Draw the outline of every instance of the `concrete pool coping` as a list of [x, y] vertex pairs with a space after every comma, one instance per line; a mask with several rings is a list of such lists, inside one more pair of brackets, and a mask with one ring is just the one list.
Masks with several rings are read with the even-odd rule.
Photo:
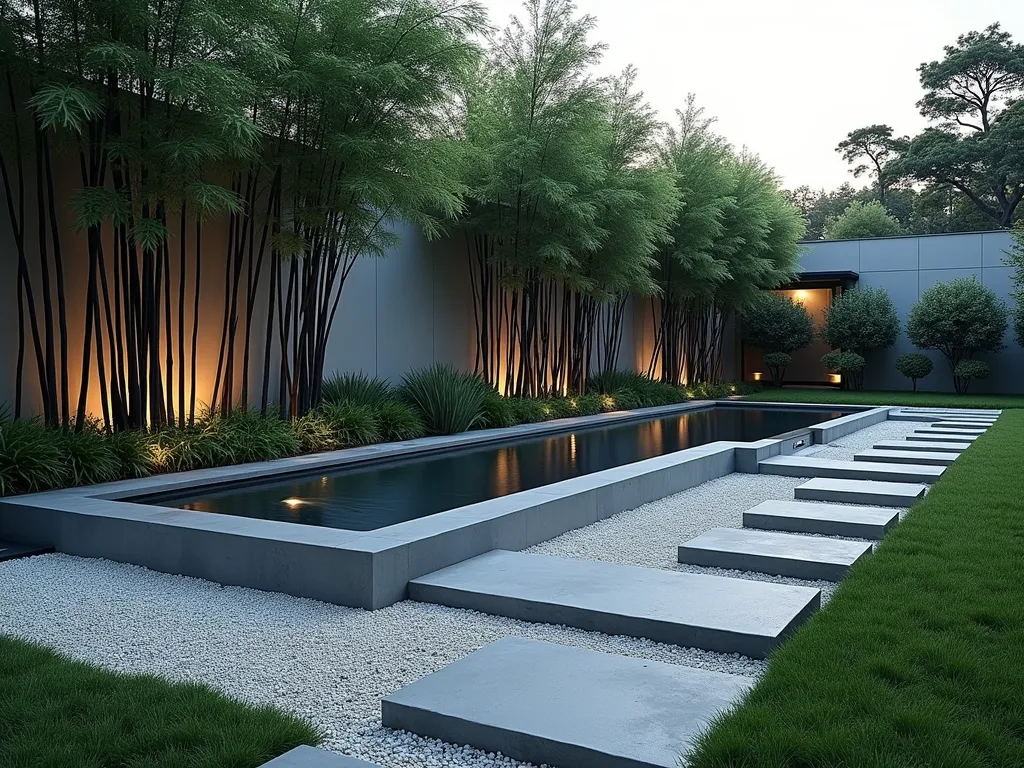
[[[757, 462], [770, 456], [791, 453], [886, 420], [891, 409], [839, 405], [758, 403], [737, 401], [697, 401], [678, 405], [570, 419], [250, 464], [208, 469], [14, 497], [0, 502], [0, 538], [23, 544], [50, 547], [67, 554], [126, 562], [164, 572], [368, 609], [382, 608], [405, 598], [409, 580], [495, 549], [519, 550], [736, 471], [757, 472]], [[764, 409], [853, 410], [852, 414], [756, 442], [714, 442], [366, 532], [362, 532], [154, 506], [137, 500], [187, 490], [209, 489], [392, 458], [455, 450], [564, 432], [641, 421], [715, 407]]]

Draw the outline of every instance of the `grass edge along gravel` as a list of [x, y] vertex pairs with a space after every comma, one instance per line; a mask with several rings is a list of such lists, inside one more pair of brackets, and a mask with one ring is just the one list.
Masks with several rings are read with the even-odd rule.
[[899, 391], [855, 391], [832, 389], [805, 389], [784, 387], [780, 389], [766, 389], [761, 392], [743, 396], [742, 400], [754, 402], [774, 402], [898, 406], [925, 408], [1006, 409], [1024, 408], [1024, 395], [999, 395], [973, 394], [961, 395], [942, 393]]
[[301, 744], [318, 744], [323, 736], [307, 722], [267, 706], [254, 706], [234, 700], [200, 683], [173, 683], [155, 676], [113, 672], [69, 658], [47, 648], [0, 635], [0, 767], [7, 768], [30, 766], [69, 766], [93, 768], [253, 768]]
[[1024, 548], [1024, 506], [1020, 494], [1021, 450], [1024, 445], [1024, 411], [1009, 411], [953, 464], [928, 494], [887, 537], [874, 555], [854, 567], [829, 604], [771, 657], [769, 668], [748, 697], [701, 735], [688, 757], [692, 768], [872, 767], [971, 768], [1024, 765], [1024, 581], [1021, 577]]

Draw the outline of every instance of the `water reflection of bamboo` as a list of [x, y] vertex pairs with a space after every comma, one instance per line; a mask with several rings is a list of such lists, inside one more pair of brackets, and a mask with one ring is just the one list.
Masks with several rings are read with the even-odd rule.
[[521, 487], [520, 478], [519, 457], [517, 449], [505, 447], [497, 451], [495, 458], [495, 468], [492, 487], [494, 496], [506, 495], [516, 491]]

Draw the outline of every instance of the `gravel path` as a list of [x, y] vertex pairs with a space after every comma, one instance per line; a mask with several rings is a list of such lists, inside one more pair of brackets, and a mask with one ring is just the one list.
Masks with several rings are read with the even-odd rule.
[[[517, 765], [509, 759], [381, 728], [380, 698], [453, 662], [495, 639], [511, 635], [755, 677], [765, 669], [764, 661], [549, 625], [539, 625], [451, 608], [406, 602], [372, 612], [153, 572], [134, 566], [57, 554], [0, 563], [0, 633], [42, 643], [76, 658], [117, 670], [155, 673], [173, 680], [201, 680], [241, 700], [276, 706], [307, 718], [327, 733], [326, 747], [392, 768], [447, 766], [477, 768]], [[790, 498], [799, 479], [737, 473], [546, 542], [530, 551], [667, 568], [685, 568], [674, 562], [676, 544], [715, 526], [739, 525], [741, 512], [767, 498]], [[879, 440], [902, 437], [915, 427], [912, 423], [890, 422], [859, 432], [826, 449], [830, 458], [845, 458]], [[782, 579], [735, 574], [747, 578]]]

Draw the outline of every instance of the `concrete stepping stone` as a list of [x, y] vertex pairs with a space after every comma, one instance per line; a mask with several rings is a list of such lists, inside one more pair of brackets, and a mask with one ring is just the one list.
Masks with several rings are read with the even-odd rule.
[[918, 430], [904, 438], [908, 441], [923, 441], [946, 442], [972, 443], [980, 435], [970, 434], [951, 434], [947, 431], [938, 431], [934, 432], [927, 430]]
[[872, 552], [872, 545], [868, 543], [776, 532], [730, 528], [715, 528], [692, 539], [678, 548], [678, 559], [680, 563], [809, 579], [840, 580], [854, 563]]
[[985, 431], [991, 426], [991, 423], [976, 422], [968, 421], [939, 421], [931, 424], [932, 428], [943, 428], [966, 429]]
[[354, 758], [304, 745], [295, 748], [263, 764], [259, 768], [380, 768], [377, 764], [373, 764]]
[[957, 458], [959, 454], [946, 452], [872, 449], [868, 449], [854, 454], [854, 460], [858, 462], [885, 463], [900, 463], [922, 465], [929, 465], [946, 467], [951, 465]]
[[881, 441], [872, 446], [876, 449], [890, 451], [915, 451], [944, 452], [958, 455], [970, 447], [970, 442], [958, 442], [910, 440], [895, 440]]
[[987, 430], [983, 428], [938, 427], [933, 426], [916, 429], [911, 435], [925, 434], [932, 435], [940, 434], [960, 436], [972, 436], [976, 437], [982, 435]]
[[808, 481], [794, 489], [795, 498], [803, 500], [831, 502], [845, 504], [859, 504], [888, 507], [909, 507], [924, 496], [928, 486], [921, 484], [823, 478], [816, 478]]
[[382, 725], [457, 744], [465, 744], [536, 765], [599, 768], [677, 768], [680, 755], [690, 747], [692, 740], [719, 713], [729, 708], [752, 687], [751, 678], [508, 636], [382, 699]]
[[759, 471], [763, 473], [796, 477], [816, 477], [842, 479], [875, 480], [886, 482], [904, 482], [933, 483], [945, 472], [943, 467], [922, 465], [887, 463], [872, 463], [834, 460], [807, 456], [775, 456], [759, 462]]
[[593, 561], [496, 550], [408, 582], [411, 599], [529, 621], [569, 626], [608, 634], [648, 638], [660, 642], [762, 658], [821, 606], [819, 589]]
[[899, 513], [891, 508], [841, 505], [814, 502], [768, 500], [743, 513], [743, 525], [748, 528], [839, 536], [880, 540], [899, 520]]

